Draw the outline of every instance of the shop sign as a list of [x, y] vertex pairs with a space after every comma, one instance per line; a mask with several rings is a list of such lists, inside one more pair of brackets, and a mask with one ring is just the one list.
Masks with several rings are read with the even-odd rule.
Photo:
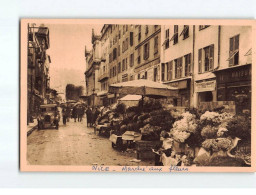
[[182, 80], [184, 81], [178, 81], [170, 83], [167, 85], [180, 89], [186, 89], [187, 87], [187, 80]]
[[114, 98], [115, 96], [115, 94], [108, 94], [107, 96], [110, 100], [110, 98]]
[[160, 58], [157, 58], [149, 62], [147, 62], [143, 64], [136, 67], [135, 66], [135, 70], [133, 70], [137, 73], [150, 67], [154, 67], [152, 66], [156, 65], [160, 63]]
[[214, 91], [216, 87], [216, 80], [212, 80], [210, 81], [206, 81], [198, 83], [195, 83], [195, 91], [198, 92]]
[[233, 69], [229, 69], [225, 71], [225, 70], [221, 72], [216, 72], [218, 81], [220, 83], [232, 82], [241, 81], [245, 81], [251, 80], [251, 66], [244, 66], [242, 67], [238, 67]]

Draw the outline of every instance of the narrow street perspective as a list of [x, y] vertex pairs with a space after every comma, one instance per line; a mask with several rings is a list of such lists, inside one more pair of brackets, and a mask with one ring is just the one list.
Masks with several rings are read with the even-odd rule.
[[251, 167], [251, 101], [252, 87], [251, 83], [252, 71], [252, 26], [208, 25], [186, 25], [168, 24], [164, 25], [128, 24], [108, 24], [66, 23], [57, 23], [40, 24], [32, 23], [27, 24], [28, 37], [27, 41], [28, 53], [27, 60], [28, 64], [27, 79], [27, 165], [77, 165], [90, 166], [94, 165], [115, 166], [142, 166], [189, 167], [198, 169], [206, 167]]
[[74, 122], [73, 120], [69, 122], [65, 125], [60, 125], [58, 131], [54, 128], [41, 130], [35, 130], [27, 139], [27, 158], [28, 164], [35, 165], [101, 165], [124, 166], [122, 165], [131, 166], [141, 165], [143, 166], [150, 165], [154, 165], [153, 161], [130, 162], [130, 160], [136, 158], [136, 154], [132, 151], [132, 153], [127, 152], [123, 152], [117, 151], [112, 148], [111, 143], [107, 138], [103, 136], [95, 135], [94, 129], [86, 126], [86, 118], [84, 118], [82, 122]]

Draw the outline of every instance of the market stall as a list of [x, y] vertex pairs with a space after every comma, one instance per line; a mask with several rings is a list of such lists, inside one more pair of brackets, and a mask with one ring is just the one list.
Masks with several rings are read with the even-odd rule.
[[137, 106], [138, 106], [139, 102], [142, 98], [142, 96], [140, 95], [127, 95], [123, 97], [118, 100], [119, 103], [122, 103], [126, 105], [126, 107]]

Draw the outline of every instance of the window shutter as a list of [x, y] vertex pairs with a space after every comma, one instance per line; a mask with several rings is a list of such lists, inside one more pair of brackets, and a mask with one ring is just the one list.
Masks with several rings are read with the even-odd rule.
[[170, 75], [169, 77], [170, 69], [170, 62], [167, 62], [166, 64], [167, 74], [166, 78], [167, 76], [166, 80], [167, 79], [168, 82], [170, 79]]
[[235, 49], [233, 50], [238, 50], [239, 48], [239, 36], [238, 34], [235, 38]]
[[202, 73], [202, 49], [199, 49], [198, 54], [198, 72], [201, 73]]
[[148, 42], [147, 51], [147, 58], [149, 58], [149, 53], [150, 55], [149, 50], [150, 46], [150, 42]]
[[133, 32], [130, 32], [130, 46], [133, 46]]
[[191, 71], [191, 54], [189, 54], [188, 59], [188, 72], [190, 75]]
[[180, 60], [180, 79], [182, 76], [183, 70], [182, 72], [183, 66], [183, 57], [181, 57]]
[[173, 72], [172, 74], [173, 70], [173, 61], [171, 61], [169, 67], [170, 65], [170, 80], [172, 80], [173, 76]]
[[209, 62], [210, 60], [209, 65], [209, 69], [212, 70], [214, 66], [214, 45], [211, 45], [209, 49], [210, 49], [210, 53]]

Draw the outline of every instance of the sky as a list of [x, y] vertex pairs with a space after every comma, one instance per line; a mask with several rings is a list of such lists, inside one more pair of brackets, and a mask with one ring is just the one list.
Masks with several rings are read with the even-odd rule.
[[51, 56], [50, 73], [50, 87], [55, 89], [63, 93], [67, 83], [71, 83], [77, 85], [83, 85], [85, 88], [85, 81], [84, 74], [86, 66], [84, 53], [85, 51], [85, 44], [88, 49], [92, 49], [91, 38], [92, 32], [92, 28], [94, 29], [96, 34], [99, 34], [103, 25], [79, 24], [44, 24], [44, 26], [49, 27], [50, 36], [50, 47], [47, 51], [47, 54]]

